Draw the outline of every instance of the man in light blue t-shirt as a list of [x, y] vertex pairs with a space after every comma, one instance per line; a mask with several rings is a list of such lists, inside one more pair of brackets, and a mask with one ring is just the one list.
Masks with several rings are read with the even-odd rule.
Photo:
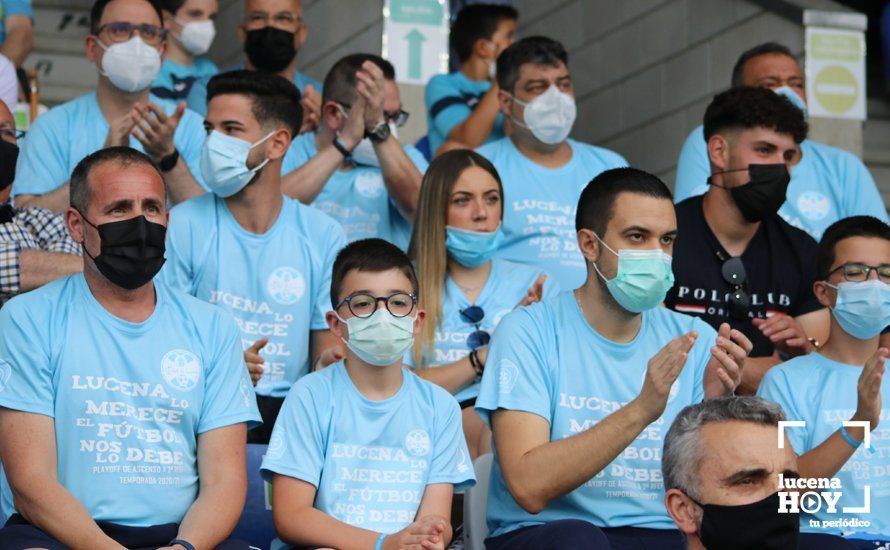
[[314, 366], [323, 351], [338, 345], [327, 329], [324, 317], [329, 308], [330, 271], [336, 252], [346, 244], [342, 229], [328, 216], [281, 194], [280, 172], [282, 159], [301, 123], [300, 95], [291, 82], [277, 75], [243, 70], [216, 75], [208, 86], [209, 107], [205, 124], [209, 132], [202, 157], [202, 172], [212, 192], [174, 207], [168, 237], [168, 261], [160, 276], [165, 282], [230, 311], [238, 323], [247, 362], [253, 375], [265, 426], [248, 434], [250, 442], [267, 443], [279, 410], [290, 387]]
[[[327, 321], [331, 329], [348, 346], [344, 360], [300, 379], [287, 397], [262, 464], [261, 474], [272, 483], [272, 507], [277, 533], [284, 543], [301, 548], [362, 548], [389, 549], [418, 548], [444, 550], [452, 538], [450, 515], [453, 493], [476, 483], [462, 428], [460, 409], [448, 391], [416, 376], [402, 364], [402, 355], [410, 346], [426, 315], [417, 305], [418, 284], [410, 260], [399, 248], [380, 239], [365, 239], [350, 244], [339, 253], [334, 264]], [[285, 546], [273, 544], [275, 550]]]
[[450, 42], [460, 62], [460, 69], [450, 74], [432, 76], [425, 89], [425, 100], [430, 151], [434, 156], [444, 143], [448, 143], [443, 150], [454, 148], [473, 148], [504, 137], [504, 117], [499, 108], [498, 94], [499, 88], [495, 80], [495, 68], [498, 55], [514, 42], [518, 13], [514, 7], [489, 4], [475, 4], [462, 8], [451, 25]]
[[552, 549], [597, 548], [601, 547], [646, 548], [638, 540], [659, 548], [683, 548], [682, 538], [662, 505], [663, 489], [660, 466], [662, 440], [674, 416], [685, 406], [709, 398], [733, 393], [739, 382], [743, 363], [752, 345], [743, 334], [721, 324], [719, 334], [702, 321], [659, 306], [673, 282], [670, 261], [677, 227], [670, 192], [657, 177], [635, 169], [623, 168], [602, 172], [585, 188], [578, 203], [577, 242], [588, 267], [587, 281], [581, 288], [507, 314], [493, 336], [476, 408], [492, 429], [496, 461], [493, 468], [488, 504], [489, 550], [540, 548], [545, 540]]
[[[804, 140], [791, 163], [791, 178], [785, 201], [778, 213], [786, 222], [807, 232], [818, 241], [827, 227], [837, 220], [854, 215], [871, 215], [888, 222], [887, 211], [871, 175], [862, 161], [850, 153], [812, 140]], [[743, 53], [733, 69], [732, 86], [753, 86], [769, 88], [786, 97], [806, 113], [806, 96], [803, 70], [788, 48], [776, 43], [769, 42], [755, 47]], [[700, 125], [692, 131], [686, 140], [679, 156], [674, 197], [677, 202], [705, 193], [710, 170], [707, 145]]]
[[12, 193], [17, 206], [41, 206], [59, 212], [67, 208], [69, 191], [67, 180], [73, 168], [80, 159], [99, 149], [111, 146], [129, 146], [146, 153], [158, 164], [168, 184], [171, 202], [177, 203], [203, 193], [199, 172], [200, 147], [203, 139], [200, 117], [183, 106], [162, 101], [149, 94], [149, 86], [159, 70], [165, 46], [161, 12], [156, 5], [148, 1], [110, 0], [91, 12], [90, 33], [86, 40], [87, 59], [96, 64], [99, 75], [97, 90], [54, 108], [34, 121], [23, 143]]
[[3, 512], [12, 516], [0, 531], [2, 548], [96, 548], [145, 547], [247, 549], [245, 544], [224, 543], [239, 519], [246, 498], [245, 445], [246, 424], [256, 424], [260, 418], [241, 352], [237, 328], [229, 314], [152, 279], [164, 263], [167, 190], [162, 176], [147, 156], [124, 146], [94, 152], [77, 164], [71, 176], [71, 205], [66, 213], [67, 229], [84, 250], [83, 271], [11, 299], [0, 311], [0, 455], [5, 473], [1, 484]]
[[209, 49], [216, 34], [215, 22], [218, 10], [218, 0], [164, 0], [161, 2], [164, 18], [164, 26], [168, 34], [166, 57], [159, 73], [152, 84], [151, 92], [158, 97], [174, 101], [186, 100], [195, 80], [213, 77], [218, 71], [217, 66], [204, 55]]
[[336, 62], [325, 78], [322, 122], [317, 131], [304, 134], [295, 139], [282, 164], [282, 189], [287, 195], [318, 208], [340, 222], [349, 241], [374, 237], [385, 239], [406, 250], [410, 239], [411, 223], [417, 204], [422, 176], [427, 167], [427, 162], [420, 152], [411, 145], [402, 146], [397, 137], [397, 128], [406, 122], [408, 114], [403, 111], [393, 65], [374, 54], [351, 54]]
[[[235, 68], [276, 74], [291, 81], [301, 93], [300, 99], [304, 114], [300, 134], [313, 130], [319, 125], [321, 106], [321, 86], [318, 81], [298, 71], [296, 67], [296, 57], [309, 32], [303, 17], [302, 0], [244, 0], [243, 19], [238, 23], [237, 32], [245, 54], [245, 62]], [[194, 81], [187, 99], [188, 107], [202, 115], [206, 114], [208, 77]]]
[[[829, 338], [817, 351], [788, 361], [767, 371], [757, 394], [781, 405], [789, 420], [806, 422], [803, 426], [788, 427], [786, 431], [790, 443], [799, 455], [799, 471], [802, 478], [835, 478], [839, 480], [837, 512], [823, 507], [814, 513], [801, 513], [801, 531], [840, 534], [854, 541], [859, 548], [883, 548], [890, 543], [890, 385], [886, 378], [887, 348], [880, 347], [880, 333], [890, 322], [890, 226], [874, 217], [856, 216], [836, 222], [826, 230], [820, 243], [817, 261], [820, 280], [814, 284], [814, 292], [821, 303], [831, 309], [831, 329]], [[865, 423], [858, 426], [844, 426], [847, 421]], [[867, 436], [869, 445], [862, 445]]]
[[605, 149], [568, 139], [576, 114], [573, 86], [569, 73], [567, 52], [559, 42], [543, 37], [529, 37], [512, 44], [497, 58], [497, 77], [501, 112], [512, 121], [510, 136], [480, 147], [477, 151], [493, 163], [503, 182], [505, 196], [503, 230], [507, 239], [497, 256], [516, 262], [532, 264], [551, 274], [563, 289], [573, 289], [583, 285], [586, 276], [585, 263], [577, 245], [574, 227], [577, 200], [587, 183], [604, 170], [628, 165], [620, 155]]

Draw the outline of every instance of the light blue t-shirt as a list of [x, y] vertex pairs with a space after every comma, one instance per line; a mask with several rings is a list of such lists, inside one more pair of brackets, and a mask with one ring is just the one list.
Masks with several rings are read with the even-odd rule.
[[531, 264], [552, 274], [562, 289], [573, 289], [581, 286], [586, 278], [586, 269], [583, 257], [578, 249], [575, 222], [577, 204], [583, 190], [592, 179], [607, 169], [627, 166], [626, 160], [615, 152], [569, 139], [573, 154], [571, 160], [563, 167], [552, 169], [540, 166], [521, 154], [508, 137], [478, 148], [478, 152], [492, 162], [499, 174], [503, 184], [505, 197], [503, 227], [506, 238], [498, 253], [499, 257], [519, 263]]
[[[311, 205], [340, 222], [349, 242], [366, 238], [382, 238], [406, 250], [410, 240], [412, 225], [399, 211], [386, 188], [381, 169], [375, 166], [357, 165], [345, 171], [335, 170]], [[316, 132], [310, 132], [299, 136], [293, 141], [283, 160], [282, 175], [289, 173], [303, 165], [319, 152], [315, 142]], [[405, 152], [422, 174], [426, 171], [428, 163], [421, 153], [412, 145], [404, 145]]]
[[[207, 107], [207, 85], [214, 74], [211, 74], [195, 80], [190, 90], [186, 99], [188, 108], [194, 111], [203, 117], [206, 115]], [[320, 96], [322, 93], [322, 84], [316, 80], [301, 73], [295, 68], [293, 82], [300, 92], [303, 93], [306, 86], [311, 84], [315, 90]], [[240, 64], [225, 71], [240, 70], [245, 68], [243, 64]]]
[[[52, 191], [69, 181], [73, 168], [86, 156], [103, 148], [110, 127], [101, 112], [95, 91], [51, 109], [33, 122], [23, 142], [16, 168], [16, 174], [11, 196], [26, 194], [42, 195]], [[174, 144], [196, 181], [203, 186], [200, 164], [201, 151], [206, 134], [201, 117], [186, 108], [174, 135]], [[175, 111], [176, 104], [150, 95], [150, 101], [161, 107], [170, 115]], [[142, 145], [135, 137], [131, 137], [129, 146], [144, 153]]]
[[0, 45], [5, 41], [5, 21], [7, 16], [14, 15], [23, 15], [27, 16], [33, 20], [33, 8], [31, 0], [2, 0], [0, 3]]
[[[431, 78], [425, 89], [425, 104], [427, 115], [428, 134], [431, 150], [434, 154], [455, 127], [467, 119], [473, 110], [492, 85], [489, 80], [473, 81], [461, 72], [457, 71], [453, 73], [436, 75]], [[488, 143], [504, 137], [504, 118], [502, 113], [498, 113], [491, 132], [483, 143]]]
[[[482, 308], [485, 314], [478, 328], [491, 334], [506, 314], [514, 310], [535, 282], [544, 272], [537, 268], [500, 259], [494, 259], [489, 277], [475, 302], [471, 303], [450, 276], [446, 275], [442, 296], [442, 319], [435, 333], [435, 347], [429, 360], [431, 368], [456, 362], [468, 355], [470, 351], [467, 342], [468, 337], [477, 330], [476, 326], [461, 319], [460, 311], [475, 305]], [[460, 402], [477, 397], [479, 392], [479, 382], [474, 382], [455, 393], [455, 399]], [[557, 282], [548, 276], [543, 287], [544, 294], [543, 299], [548, 299], [558, 294], [560, 290]], [[414, 365], [412, 348], [406, 353], [404, 363], [410, 366]]]
[[649, 360], [673, 339], [693, 330], [698, 332], [698, 339], [689, 353], [686, 365], [673, 386], [663, 415], [648, 427], [613, 461], [594, 477], [570, 493], [553, 501], [539, 514], [528, 513], [515, 502], [508, 490], [498, 460], [494, 462], [489, 491], [488, 514], [489, 536], [496, 536], [524, 527], [565, 519], [580, 519], [601, 527], [630, 526], [655, 529], [677, 529], [664, 507], [664, 489], [661, 468], [663, 439], [680, 409], [703, 400], [703, 377], [717, 334], [711, 327], [699, 319], [659, 307], [643, 312], [641, 329], [631, 342], [624, 344], [612, 342], [598, 334], [585, 320], [572, 292], [563, 292], [555, 298], [525, 307], [507, 315], [496, 329], [475, 409], [487, 424], [491, 426], [491, 413], [499, 409], [524, 411], [538, 415], [550, 422], [550, 440], [555, 441], [573, 436], [592, 427], [637, 397], [642, 387]]
[[[777, 403], [783, 408], [788, 420], [804, 420], [806, 427], [786, 427], [786, 436], [795, 451], [801, 455], [814, 449], [840, 428], [843, 421], [851, 420], [857, 407], [857, 383], [863, 367], [839, 363], [815, 352], [790, 360], [767, 371], [758, 389], [757, 395]], [[842, 488], [837, 513], [829, 515], [825, 507], [814, 515], [801, 513], [801, 531], [842, 534], [852, 538], [890, 540], [890, 387], [885, 376], [881, 389], [882, 405], [879, 425], [871, 433], [871, 457], [862, 445], [834, 476], [840, 480]], [[870, 522], [870, 526], [856, 529], [812, 528], [809, 520], [828, 521], [856, 518]], [[843, 507], [863, 507], [865, 487], [870, 487], [870, 502], [871, 510], [869, 514], [843, 514]]]
[[[818, 241], [829, 226], [838, 220], [857, 215], [869, 215], [890, 223], [882, 198], [869, 171], [859, 158], [846, 151], [810, 140], [804, 140], [800, 145], [802, 157], [799, 163], [791, 168], [791, 179], [787, 192], [787, 197], [778, 213], [786, 222], [807, 232]], [[699, 126], [686, 139], [679, 157], [674, 195], [675, 202], [680, 202], [692, 196], [704, 194], [707, 190], [707, 180], [710, 175], [710, 167], [703, 127]]]
[[151, 86], [151, 93], [163, 99], [178, 101], [186, 100], [192, 87], [196, 80], [213, 77], [218, 71], [217, 66], [209, 59], [202, 57], [196, 57], [192, 66], [185, 66], [174, 62], [168, 58], [164, 60], [160, 71]]
[[[243, 360], [237, 328], [226, 312], [155, 282], [157, 303], [151, 317], [140, 323], [127, 322], [111, 314], [94, 298], [82, 274], [75, 274], [14, 298], [0, 308], [0, 407], [53, 417], [59, 482], [84, 506], [94, 520], [141, 527], [181, 521], [198, 495], [197, 436], [214, 429], [245, 422], [256, 426], [260, 420], [254, 393]], [[5, 476], [2, 480], [3, 509], [7, 517], [13, 512], [13, 499]]]
[[432, 484], [454, 484], [457, 491], [473, 486], [475, 478], [462, 430], [461, 411], [449, 392], [403, 369], [403, 384], [396, 394], [382, 401], [370, 400], [360, 393], [351, 380], [344, 364], [340, 362], [306, 376], [297, 382], [286, 399], [276, 422], [261, 469], [262, 476], [267, 480], [278, 474], [302, 480], [317, 487], [314, 508], [350, 525], [388, 534], [399, 531], [414, 521], [426, 487]]
[[346, 243], [342, 230], [333, 219], [285, 196], [278, 218], [265, 234], [250, 233], [239, 224], [222, 199], [212, 194], [204, 194], [172, 208], [167, 236], [167, 260], [160, 274], [165, 282], [205, 301], [219, 305], [233, 315], [241, 331], [241, 345], [246, 349], [265, 336], [270, 341], [262, 350], [265, 372], [255, 388], [258, 395], [284, 397], [294, 382], [310, 370], [310, 330], [328, 330], [324, 315], [330, 310], [331, 269], [337, 253]]

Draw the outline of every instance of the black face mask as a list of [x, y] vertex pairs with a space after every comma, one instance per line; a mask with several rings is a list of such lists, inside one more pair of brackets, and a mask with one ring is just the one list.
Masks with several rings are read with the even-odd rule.
[[19, 152], [19, 147], [15, 144], [10, 143], [0, 139], [0, 191], [2, 191], [12, 184], [15, 176], [16, 164]]
[[101, 240], [100, 256], [92, 257], [84, 246], [85, 253], [92, 258], [100, 273], [115, 285], [131, 290], [141, 287], [153, 278], [164, 264], [166, 226], [148, 221], [143, 215], [122, 221], [106, 223], [96, 226], [80, 214], [84, 221], [98, 230]]
[[696, 503], [703, 509], [703, 515], [700, 530], [700, 539], [707, 550], [786, 550], [798, 548], [799, 530], [799, 513], [778, 513], [780, 500], [777, 492], [762, 500], [747, 505], [731, 506]]
[[[750, 164], [747, 168], [722, 171], [717, 174], [747, 170], [750, 178], [749, 183], [728, 190], [739, 210], [747, 221], [754, 223], [762, 221], [777, 213], [779, 209], [786, 199], [787, 189], [790, 179], [790, 175], [784, 163], [774, 164]], [[715, 185], [710, 177], [707, 183]]]
[[244, 51], [253, 67], [263, 72], [277, 73], [283, 70], [294, 58], [297, 52], [294, 41], [295, 33], [269, 26], [258, 29], [247, 31], [244, 46]]

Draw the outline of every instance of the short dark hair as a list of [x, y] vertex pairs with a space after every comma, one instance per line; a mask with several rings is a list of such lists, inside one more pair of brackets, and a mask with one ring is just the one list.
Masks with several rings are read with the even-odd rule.
[[744, 71], [746, 63], [753, 58], [773, 54], [784, 55], [797, 61], [789, 48], [776, 42], [767, 42], [751, 48], [742, 53], [739, 57], [732, 71], [731, 84], [734, 88], [744, 85]]
[[134, 165], [145, 165], [150, 167], [156, 172], [167, 188], [166, 183], [157, 166], [146, 154], [126, 146], [115, 146], [96, 151], [80, 160], [73, 170], [69, 182], [69, 196], [70, 206], [82, 214], [86, 214], [91, 196], [88, 180], [90, 173], [98, 166], [106, 163], [113, 162], [122, 167]]
[[336, 307], [340, 302], [340, 294], [343, 282], [348, 273], [352, 271], [380, 272], [398, 268], [409, 280], [412, 287], [412, 292], [416, 296], [418, 292], [418, 283], [414, 268], [407, 255], [400, 249], [388, 241], [377, 238], [370, 238], [355, 241], [349, 244], [338, 253], [333, 266], [330, 292], [332, 307]]
[[175, 15], [176, 12], [184, 5], [186, 0], [157, 0], [163, 10]]
[[628, 167], [607, 170], [601, 173], [588, 183], [580, 196], [576, 216], [576, 231], [583, 229], [589, 229], [596, 233], [600, 238], [604, 238], [608, 224], [612, 219], [614, 212], [614, 204], [618, 195], [625, 192], [638, 194], [671, 201], [673, 200], [670, 190], [658, 177], [642, 170]]
[[816, 265], [817, 269], [817, 275], [821, 281], [826, 279], [836, 258], [835, 254], [837, 242], [852, 237], [869, 237], [878, 238], [890, 241], [890, 225], [872, 216], [859, 215], [842, 219], [835, 222], [826, 229], [818, 246]]
[[331, 101], [352, 104], [358, 96], [356, 88], [356, 73], [366, 61], [372, 61], [382, 70], [385, 80], [395, 81], [395, 68], [390, 62], [375, 54], [359, 53], [345, 56], [336, 62], [327, 73], [323, 83], [323, 102]]
[[472, 4], [461, 9], [452, 24], [450, 32], [450, 44], [455, 51], [460, 62], [464, 62], [471, 57], [476, 43], [480, 39], [490, 40], [497, 30], [502, 21], [518, 20], [518, 11], [511, 6], [491, 4]]
[[568, 66], [568, 55], [561, 42], [542, 36], [531, 36], [517, 41], [504, 50], [497, 59], [497, 79], [500, 89], [512, 93], [519, 78], [521, 66], [525, 64], [531, 64], [557, 67], [561, 64]]
[[[90, 15], [90, 33], [94, 35], [98, 34], [101, 19], [108, 4], [115, 0], [96, 0], [91, 8]], [[144, 0], [150, 4], [155, 11], [160, 21], [161, 26], [163, 26], [163, 20], [162, 8], [158, 0]]]
[[782, 134], [790, 135], [796, 143], [802, 142], [807, 137], [808, 127], [802, 111], [787, 99], [766, 88], [742, 86], [717, 94], [707, 108], [704, 117], [704, 137], [706, 141], [714, 135], [727, 130], [736, 130], [758, 128], [767, 128]]
[[278, 75], [259, 71], [237, 70], [218, 74], [211, 78], [207, 86], [207, 102], [220, 95], [240, 95], [248, 97], [251, 102], [251, 111], [261, 126], [265, 127], [271, 122], [283, 124], [291, 132], [292, 138], [297, 135], [302, 124], [303, 110], [300, 101], [301, 95], [298, 89], [293, 83]]

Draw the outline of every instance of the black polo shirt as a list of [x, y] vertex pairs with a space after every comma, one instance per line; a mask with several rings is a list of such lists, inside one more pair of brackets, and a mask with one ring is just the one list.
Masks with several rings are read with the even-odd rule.
[[755, 344], [751, 356], [767, 356], [773, 354], [774, 346], [751, 322], [754, 317], [767, 318], [778, 312], [795, 317], [823, 308], [811, 291], [816, 278], [817, 242], [805, 232], [793, 227], [776, 215], [762, 222], [759, 228], [741, 257], [747, 279], [742, 288], [751, 297], [747, 321], [730, 316], [726, 301], [733, 288], [722, 276], [721, 269], [725, 259], [730, 257], [707, 224], [703, 211], [703, 196], [696, 196], [676, 204], [678, 235], [674, 245], [673, 266], [675, 285], [667, 294], [665, 305], [671, 309], [699, 317], [717, 329], [722, 322], [729, 322], [731, 326], [743, 332]]

